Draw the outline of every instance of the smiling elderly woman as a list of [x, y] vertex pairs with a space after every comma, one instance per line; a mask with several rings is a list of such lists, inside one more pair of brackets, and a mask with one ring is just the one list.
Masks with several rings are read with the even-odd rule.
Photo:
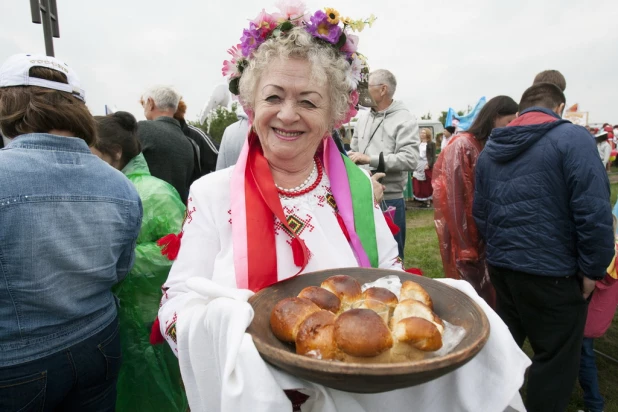
[[[355, 53], [356, 37], [350, 34], [344, 37], [347, 30], [325, 20], [319, 10], [309, 21], [290, 17], [268, 23], [268, 15], [244, 33], [241, 45], [231, 50], [235, 59], [225, 63], [224, 71], [231, 74], [230, 91], [240, 93], [240, 101], [249, 115], [252, 126], [238, 163], [233, 167], [209, 174], [192, 185], [179, 253], [164, 287], [164, 295], [159, 313], [160, 331], [176, 352], [176, 323], [191, 295], [187, 280], [193, 277], [205, 277], [223, 286], [256, 291], [280, 281], [307, 272], [340, 267], [376, 267], [402, 270], [396, 244], [379, 207], [375, 204], [370, 178], [337, 150], [329, 132], [356, 113], [358, 98], [357, 88], [362, 62]], [[316, 28], [320, 24], [329, 29], [330, 37], [325, 39]], [[261, 35], [260, 30], [267, 30], [266, 35]], [[338, 30], [339, 37], [331, 34]]]

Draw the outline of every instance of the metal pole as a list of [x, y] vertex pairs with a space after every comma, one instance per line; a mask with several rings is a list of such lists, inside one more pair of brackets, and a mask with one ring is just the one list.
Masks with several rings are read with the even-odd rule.
[[39, 0], [30, 0], [32, 22], [37, 24], [41, 24], [41, 17]]
[[53, 37], [58, 38], [60, 37], [59, 30], [59, 25], [57, 7], [56, 0], [49, 0], [50, 4], [50, 15], [52, 23], [52, 33]]
[[54, 56], [54, 51], [52, 33], [52, 29], [50, 0], [41, 0], [42, 21], [44, 34], [46, 53], [47, 56]]

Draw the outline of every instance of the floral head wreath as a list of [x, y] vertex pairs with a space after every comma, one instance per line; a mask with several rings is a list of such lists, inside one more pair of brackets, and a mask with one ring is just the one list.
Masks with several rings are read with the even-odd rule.
[[[350, 91], [350, 108], [343, 123], [347, 122], [357, 113], [356, 106], [359, 102], [359, 83], [366, 92], [369, 70], [365, 57], [357, 52], [358, 37], [350, 32], [361, 32], [367, 24], [370, 28], [377, 18], [372, 14], [368, 19], [354, 20], [348, 17], [341, 17], [339, 12], [331, 7], [316, 11], [311, 17], [306, 11], [306, 6], [302, 1], [288, 0], [283, 0], [276, 5], [281, 13], [266, 13], [264, 9], [249, 23], [249, 28], [243, 30], [243, 34], [238, 45], [232, 47], [227, 51], [233, 59], [224, 61], [222, 70], [223, 76], [227, 77], [230, 92], [235, 95], [239, 95], [239, 82], [244, 70], [260, 45], [270, 38], [284, 36], [295, 27], [303, 27], [315, 38], [334, 48], [345, 56], [349, 64], [346, 75]], [[362, 93], [367, 95], [363, 100], [369, 99], [368, 93]], [[371, 102], [363, 105], [371, 106]]]

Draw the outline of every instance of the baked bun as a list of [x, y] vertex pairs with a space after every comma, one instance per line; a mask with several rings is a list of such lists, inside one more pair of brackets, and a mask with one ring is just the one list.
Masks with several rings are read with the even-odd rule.
[[422, 318], [416, 317], [409, 317], [398, 321], [393, 329], [393, 334], [398, 341], [407, 343], [422, 351], [434, 351], [440, 349], [442, 346], [442, 335], [434, 323]]
[[334, 327], [336, 316], [331, 312], [327, 310], [321, 310], [310, 315], [301, 323], [296, 336], [296, 353], [299, 354], [320, 359], [335, 359], [339, 351], [334, 338]]
[[373, 357], [379, 355], [393, 346], [393, 339], [390, 331], [386, 324], [380, 316], [372, 310], [366, 309], [352, 309], [342, 313], [335, 321], [334, 335], [337, 346], [344, 352], [349, 355], [357, 357]]
[[433, 310], [433, 303], [431, 298], [424, 288], [417, 283], [412, 281], [404, 281], [401, 288], [400, 295], [400, 300], [412, 299], [417, 300], [421, 302]]
[[271, 313], [270, 322], [271, 328], [275, 336], [279, 339], [286, 342], [295, 342], [296, 336], [301, 323], [311, 314], [320, 311], [319, 307], [311, 301], [307, 299], [296, 297], [292, 297], [281, 300], [277, 303]]
[[396, 306], [399, 302], [397, 296], [386, 288], [376, 287], [371, 287], [363, 292], [362, 298], [366, 300], [372, 300], [381, 302], [387, 305], [392, 311]]
[[362, 295], [360, 284], [352, 277], [345, 275], [336, 275], [329, 278], [322, 282], [321, 287], [335, 294], [341, 301], [344, 310], [350, 307], [357, 300], [361, 299]]
[[339, 298], [334, 294], [328, 290], [320, 287], [310, 286], [303, 289], [298, 295], [298, 297], [305, 298], [310, 300], [322, 309], [335, 313], [338, 313], [341, 307], [341, 302]]
[[397, 323], [403, 319], [411, 317], [418, 317], [434, 323], [441, 335], [444, 331], [444, 324], [440, 318], [427, 306], [419, 301], [411, 299], [407, 299], [399, 302], [395, 309], [392, 316], [390, 326], [394, 330]]

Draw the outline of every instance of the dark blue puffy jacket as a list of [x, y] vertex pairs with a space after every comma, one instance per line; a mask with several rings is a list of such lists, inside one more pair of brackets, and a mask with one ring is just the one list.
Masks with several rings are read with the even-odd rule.
[[582, 127], [561, 119], [549, 109], [534, 107], [522, 112], [519, 117], [507, 127], [494, 129], [476, 165], [475, 190], [473, 212], [480, 233], [487, 243], [487, 262], [494, 266], [532, 274], [552, 276], [570, 276], [580, 271], [591, 278], [603, 276], [614, 255], [614, 238], [608, 176], [602, 163], [592, 136]]

